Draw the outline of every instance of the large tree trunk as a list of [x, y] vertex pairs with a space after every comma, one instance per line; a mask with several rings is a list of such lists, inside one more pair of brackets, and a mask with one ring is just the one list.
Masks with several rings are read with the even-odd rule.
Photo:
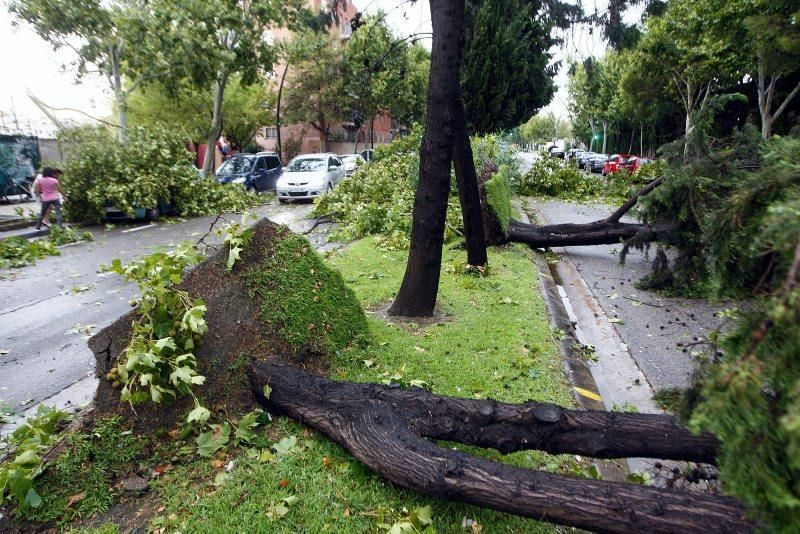
[[127, 95], [124, 88], [121, 70], [121, 62], [118, 49], [112, 45], [109, 50], [112, 75], [112, 83], [117, 114], [117, 120], [119, 128], [118, 133], [118, 140], [123, 145], [127, 144], [128, 124], [127, 101]]
[[467, 261], [468, 265], [481, 266], [486, 265], [488, 261], [484, 231], [480, 197], [476, 171], [473, 158], [463, 102], [459, 96], [455, 106], [456, 113], [453, 158], [465, 233], [467, 253]]
[[[590, 449], [601, 454], [618, 445], [614, 439], [638, 435], [645, 441], [669, 446], [684, 438], [698, 439], [668, 420], [668, 416], [596, 412], [576, 413], [550, 405], [530, 404], [517, 406], [488, 401], [443, 398], [416, 388], [403, 391], [386, 386], [331, 381], [278, 362], [255, 363], [250, 373], [251, 387], [260, 401], [324, 433], [347, 448], [358, 460], [393, 483], [431, 496], [464, 502], [528, 517], [592, 530], [612, 532], [668, 532], [685, 531], [748, 532], [754, 528], [741, 504], [730, 498], [699, 494], [688, 494], [645, 486], [582, 479], [522, 469], [464, 454], [429, 442], [423, 436], [514, 450], [517, 445], [531, 446], [532, 441], [548, 444], [561, 443], [553, 452]], [[594, 416], [613, 424], [609, 418], [630, 422], [630, 427], [618, 434], [592, 430]], [[652, 418], [655, 426], [635, 428], [633, 422]], [[272, 388], [268, 400], [262, 394], [265, 384]], [[695, 445], [686, 443], [688, 453]], [[671, 430], [663, 432], [665, 423]]]
[[621, 206], [606, 218], [589, 223], [579, 224], [569, 223], [538, 226], [527, 224], [514, 220], [510, 220], [507, 238], [508, 241], [525, 243], [536, 248], [544, 248], [562, 246], [573, 246], [615, 244], [635, 237], [652, 241], [657, 240], [667, 232], [668, 228], [659, 228], [644, 224], [619, 222], [622, 216], [635, 206], [639, 198], [649, 193], [661, 184], [662, 180], [658, 178], [648, 184], [633, 195]]
[[281, 106], [282, 92], [289, 66], [288, 58], [281, 78], [277, 94], [276, 107], [276, 120], [277, 152], [282, 164], [284, 163], [282, 151], [281, 136]]
[[464, 0], [432, 0], [430, 5], [432, 22], [433, 36], [426, 117], [426, 128], [420, 152], [420, 178], [415, 196], [409, 256], [405, 273], [399, 292], [389, 311], [391, 315], [411, 316], [415, 317], [430, 316], [434, 310], [438, 289], [447, 204], [450, 186], [450, 171], [456, 127], [454, 123], [454, 108], [459, 89], [459, 70], [464, 18]]
[[219, 72], [215, 83], [215, 87], [213, 103], [212, 124], [206, 142], [206, 151], [204, 156], [203, 169], [204, 176], [211, 176], [215, 170], [215, 164], [216, 144], [220, 136], [222, 128], [222, 105], [228, 77], [227, 73], [223, 72]]

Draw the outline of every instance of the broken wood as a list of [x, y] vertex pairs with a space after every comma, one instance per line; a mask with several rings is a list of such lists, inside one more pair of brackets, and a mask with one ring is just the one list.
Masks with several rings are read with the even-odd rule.
[[631, 196], [628, 200], [605, 219], [583, 224], [567, 223], [538, 226], [524, 223], [511, 219], [506, 241], [524, 243], [536, 248], [546, 248], [551, 247], [617, 244], [635, 237], [640, 241], [655, 241], [667, 233], [668, 228], [658, 227], [640, 223], [623, 223], [619, 220], [635, 206], [640, 198], [648, 194], [661, 184], [663, 179], [659, 178], [652, 181]]
[[[605, 454], [611, 445], [596, 446], [600, 442], [613, 443], [620, 435], [604, 436], [593, 427], [591, 417], [599, 417], [598, 422], [636, 425], [649, 417], [644, 414], [612, 414], [614, 421], [605, 420], [597, 412], [586, 412], [587, 418], [581, 420], [576, 412], [549, 405], [531, 403], [517, 406], [494, 402], [446, 398], [415, 388], [404, 390], [381, 385], [335, 382], [282, 363], [272, 361], [253, 364], [249, 373], [252, 389], [260, 402], [324, 433], [342, 445], [369, 468], [396, 484], [434, 497], [465, 502], [536, 519], [598, 531], [617, 532], [642, 531], [650, 532], [705, 531], [748, 532], [754, 529], [743, 505], [731, 498], [700, 494], [689, 494], [646, 486], [582, 479], [517, 468], [437, 446], [423, 437], [445, 439], [512, 450], [529, 447], [521, 432], [530, 432], [534, 440], [539, 439], [536, 429], [554, 426], [563, 428], [550, 442], [560, 443], [555, 451], [574, 452], [573, 447]], [[649, 441], [653, 443], [676, 441], [678, 435], [654, 435]], [[505, 430], [512, 432], [511, 447], [503, 444]], [[268, 400], [262, 394], [265, 384], [272, 388]], [[668, 422], [661, 416], [652, 416], [659, 426]], [[581, 431], [586, 431], [589, 439], [581, 440]]]

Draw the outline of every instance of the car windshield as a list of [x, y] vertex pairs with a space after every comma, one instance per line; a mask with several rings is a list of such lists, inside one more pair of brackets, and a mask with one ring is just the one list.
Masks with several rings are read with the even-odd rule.
[[325, 168], [325, 158], [304, 158], [294, 160], [289, 164], [288, 171], [291, 172], [302, 172], [324, 170]]
[[242, 157], [238, 157], [227, 160], [223, 163], [216, 172], [217, 175], [227, 175], [240, 174], [249, 172], [253, 165], [254, 158]]

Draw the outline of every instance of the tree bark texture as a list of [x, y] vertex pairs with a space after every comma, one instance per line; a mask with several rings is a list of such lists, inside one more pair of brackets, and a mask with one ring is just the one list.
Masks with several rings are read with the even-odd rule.
[[214, 168], [216, 149], [216, 143], [220, 136], [222, 128], [222, 107], [225, 89], [227, 82], [227, 73], [220, 72], [215, 83], [212, 118], [212, 125], [206, 143], [206, 151], [204, 156], [203, 169], [204, 176], [209, 176], [214, 173]]
[[480, 196], [476, 172], [467, 125], [464, 106], [460, 93], [455, 105], [455, 133], [453, 153], [453, 160], [458, 189], [467, 248], [467, 261], [468, 265], [482, 266], [488, 263]]
[[282, 150], [281, 135], [281, 105], [282, 93], [286, 77], [289, 67], [289, 61], [287, 57], [285, 67], [281, 77], [277, 93], [276, 108], [276, 120], [277, 152], [282, 164], [284, 163]]
[[414, 202], [409, 256], [403, 280], [397, 296], [389, 311], [390, 315], [419, 317], [432, 315], [438, 292], [447, 205], [450, 186], [450, 170], [453, 152], [455, 125], [455, 109], [459, 88], [459, 71], [464, 19], [464, 0], [432, 0], [430, 4], [433, 36], [426, 117], [426, 128], [420, 152], [420, 176]]
[[507, 238], [508, 241], [525, 243], [536, 248], [542, 248], [562, 246], [574, 246], [616, 244], [636, 236], [652, 241], [657, 240], [659, 236], [666, 234], [667, 228], [658, 228], [645, 224], [620, 222], [621, 217], [636, 205], [638, 199], [652, 191], [662, 183], [662, 179], [658, 178], [652, 181], [634, 194], [621, 206], [606, 218], [589, 223], [579, 224], [569, 223], [540, 226], [525, 224], [515, 220], [510, 221]]
[[[511, 467], [435, 445], [423, 437], [462, 441], [471, 444], [508, 447], [499, 444], [510, 439], [528, 449], [531, 442], [522, 432], [542, 442], [536, 428], [562, 427], [563, 432], [553, 432], [544, 442], [561, 443], [554, 451], [573, 451], [573, 445], [615, 440], [615, 433], [599, 432], [592, 425], [627, 425], [633, 433], [645, 430], [652, 445], [657, 442], [668, 448], [684, 438], [702, 440], [677, 427], [669, 417], [638, 414], [591, 412], [580, 413], [542, 404], [509, 405], [495, 402], [441, 397], [416, 388], [404, 390], [373, 384], [357, 384], [331, 381], [279, 362], [255, 363], [250, 371], [251, 386], [259, 401], [322, 432], [341, 444], [369, 468], [400, 486], [442, 499], [455, 500], [551, 522], [604, 532], [668, 532], [685, 531], [746, 532], [754, 530], [742, 504], [730, 498], [699, 494], [689, 494], [646, 486], [582, 479]], [[264, 385], [272, 387], [268, 400], [262, 392]], [[589, 446], [601, 454], [610, 448]], [[700, 447], [717, 447], [710, 441]]]

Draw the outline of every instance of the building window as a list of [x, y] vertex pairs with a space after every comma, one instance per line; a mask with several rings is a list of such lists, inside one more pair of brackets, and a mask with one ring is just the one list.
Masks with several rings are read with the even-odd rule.
[[277, 138], [278, 134], [278, 128], [276, 127], [266, 127], [265, 130], [265, 137], [269, 139], [272, 138]]

